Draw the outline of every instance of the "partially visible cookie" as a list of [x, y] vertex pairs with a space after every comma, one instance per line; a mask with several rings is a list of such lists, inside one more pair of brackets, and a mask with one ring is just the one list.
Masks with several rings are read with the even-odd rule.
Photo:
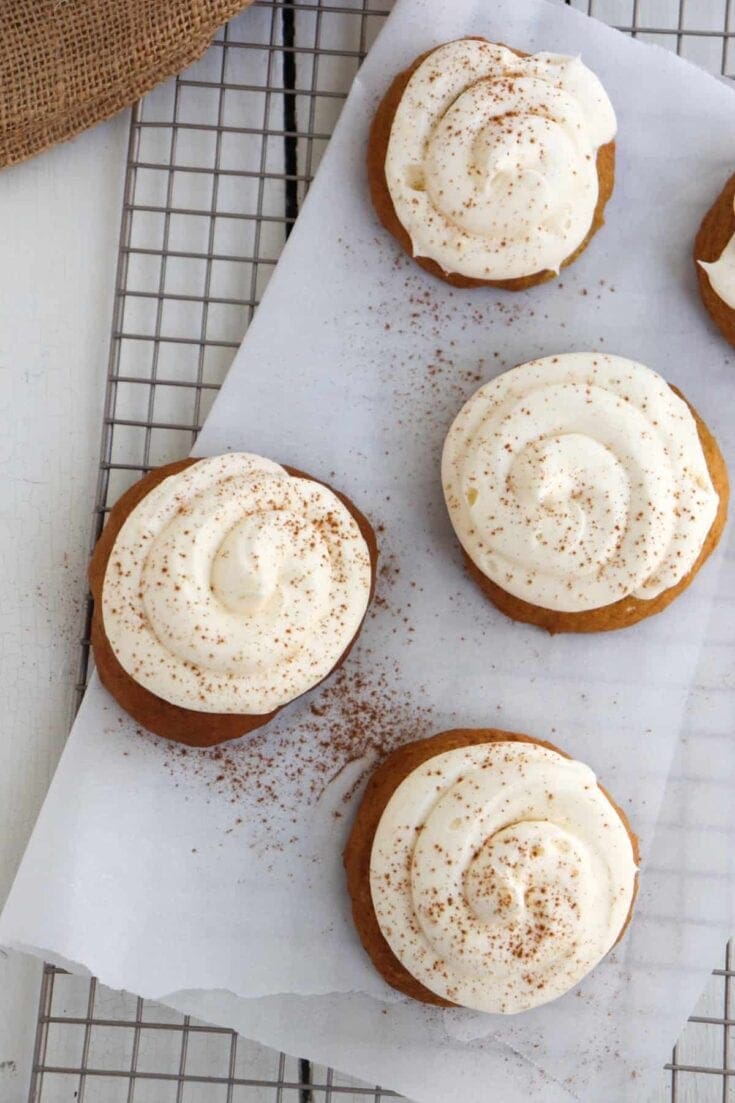
[[473, 394], [450, 427], [442, 458], [442, 481], [449, 514], [470, 571], [490, 600], [510, 617], [556, 632], [597, 632], [627, 627], [666, 608], [690, 583], [718, 543], [725, 523], [729, 496], [727, 469], [714, 437], [689, 403], [650, 368], [623, 358], [596, 353], [576, 353], [542, 358], [501, 374]]
[[694, 257], [701, 296], [705, 306], [725, 338], [735, 347], [735, 173], [727, 182], [712, 206], [704, 217], [695, 240]]
[[154, 470], [127, 491], [113, 508], [90, 562], [89, 579], [95, 603], [91, 634], [96, 667], [104, 686], [141, 726], [166, 738], [196, 746], [209, 746], [241, 736], [265, 724], [285, 705], [319, 683], [345, 660], [357, 636], [374, 589], [378, 549], [371, 525], [347, 497], [301, 472], [243, 452], [200, 460], [186, 460]]
[[390, 754], [370, 778], [343, 855], [354, 920], [361, 941], [377, 970], [393, 988], [425, 1003], [504, 1013], [519, 1012], [555, 999], [581, 980], [621, 938], [631, 918], [637, 888], [638, 842], [624, 813], [598, 783], [592, 771], [549, 743], [497, 729], [457, 729], [408, 744]]
[[530, 55], [474, 36], [445, 44], [420, 56], [393, 81], [377, 111], [370, 132], [367, 163], [372, 200], [380, 220], [408, 254], [427, 271], [457, 287], [491, 286], [518, 291], [551, 279], [580, 254], [603, 223], [603, 212], [614, 186], [616, 120], [613, 108], [599, 80], [579, 59], [549, 54]]

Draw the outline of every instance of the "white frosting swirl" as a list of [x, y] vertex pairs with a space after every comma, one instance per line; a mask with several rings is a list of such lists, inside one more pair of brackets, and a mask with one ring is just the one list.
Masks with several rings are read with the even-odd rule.
[[595, 353], [575, 353], [542, 358], [507, 371], [479, 389], [462, 408], [446, 438], [442, 462], [442, 480], [450, 517], [463, 548], [482, 573], [508, 593], [545, 609], [573, 612], [599, 608], [631, 595], [648, 600], [674, 585], [692, 569], [716, 515], [718, 503], [692, 412], [659, 375], [641, 364], [618, 357]]
[[264, 714], [298, 697], [329, 673], [357, 633], [369, 600], [372, 575], [369, 549], [354, 518], [332, 490], [310, 479], [292, 477], [273, 461], [245, 453], [232, 453], [199, 461], [160, 483], [131, 511], [117, 537], [106, 568], [102, 599], [105, 632], [121, 665], [137, 682], [168, 702], [200, 712]]
[[460, 1005], [480, 1011], [514, 1013], [542, 1004], [564, 993], [590, 971], [612, 947], [621, 932], [633, 900], [636, 873], [635, 855], [626, 827], [587, 766], [533, 743], [497, 742], [459, 748], [436, 755], [414, 770], [397, 788], [383, 812], [372, 846], [370, 873], [371, 894], [380, 929], [397, 957], [411, 974], [433, 992]]
[[715, 293], [728, 307], [735, 310], [735, 234], [732, 235], [717, 261], [712, 262], [698, 261], [699, 265], [706, 271], [710, 284]]
[[614, 110], [598, 78], [577, 58], [541, 53], [521, 59], [506, 47], [475, 39], [459, 39], [436, 48], [412, 74], [395, 114], [385, 160], [386, 180], [397, 217], [411, 238], [414, 255], [431, 258], [446, 272], [484, 280], [519, 278], [548, 270], [556, 271], [584, 240], [591, 226], [598, 198], [597, 149], [612, 140], [617, 130]]

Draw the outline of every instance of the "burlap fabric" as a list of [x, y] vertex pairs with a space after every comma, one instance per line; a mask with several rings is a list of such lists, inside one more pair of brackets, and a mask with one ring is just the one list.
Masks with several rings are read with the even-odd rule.
[[203, 53], [218, 27], [252, 0], [0, 0], [0, 166], [15, 164], [118, 112], [163, 80], [187, 67]]

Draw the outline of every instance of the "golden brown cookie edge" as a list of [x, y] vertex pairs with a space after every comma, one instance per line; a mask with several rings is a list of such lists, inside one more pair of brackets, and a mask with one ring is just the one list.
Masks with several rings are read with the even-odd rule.
[[706, 309], [726, 340], [735, 348], [735, 310], [722, 300], [713, 289], [707, 273], [700, 265], [698, 261], [712, 262], [716, 261], [735, 232], [735, 210], [732, 203], [735, 198], [735, 173], [726, 182], [723, 189], [703, 219], [696, 236], [693, 253], [700, 294]]

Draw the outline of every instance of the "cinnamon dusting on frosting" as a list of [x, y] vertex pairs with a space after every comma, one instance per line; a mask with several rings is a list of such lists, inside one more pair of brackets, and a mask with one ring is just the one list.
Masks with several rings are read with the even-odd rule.
[[412, 240], [414, 255], [431, 258], [446, 272], [483, 280], [522, 278], [545, 270], [556, 271], [584, 240], [592, 223], [598, 196], [596, 150], [613, 139], [617, 127], [613, 109], [598, 79], [578, 59], [545, 53], [523, 58], [502, 46], [476, 39], [462, 39], [442, 45], [428, 55], [412, 75], [394, 117], [386, 156], [385, 175], [396, 215]]
[[461, 409], [445, 441], [441, 476], [450, 517], [464, 549], [483, 574], [511, 594], [548, 610], [578, 611], [603, 607], [627, 596], [650, 599], [676, 584], [694, 565], [717, 512], [718, 496], [713, 486], [693, 416], [686, 405], [657, 374], [640, 364], [604, 354], [580, 353], [547, 357], [507, 371], [478, 390]]
[[120, 664], [137, 682], [170, 703], [200, 712], [266, 714], [313, 687], [333, 668], [359, 628], [369, 600], [372, 573], [369, 550], [354, 518], [332, 490], [313, 480], [294, 477], [272, 461], [243, 453], [233, 453], [196, 462], [156, 486], [131, 512], [117, 536], [104, 579], [102, 606], [106, 634]]
[[394, 792], [384, 811], [373, 841], [370, 880], [373, 903], [380, 928], [396, 956], [414, 977], [436, 994], [467, 1007], [485, 1011], [517, 1012], [553, 999], [578, 982], [612, 947], [626, 919], [634, 893], [636, 866], [633, 848], [625, 825], [587, 767], [535, 743], [498, 742], [457, 748], [434, 756], [410, 773]]

